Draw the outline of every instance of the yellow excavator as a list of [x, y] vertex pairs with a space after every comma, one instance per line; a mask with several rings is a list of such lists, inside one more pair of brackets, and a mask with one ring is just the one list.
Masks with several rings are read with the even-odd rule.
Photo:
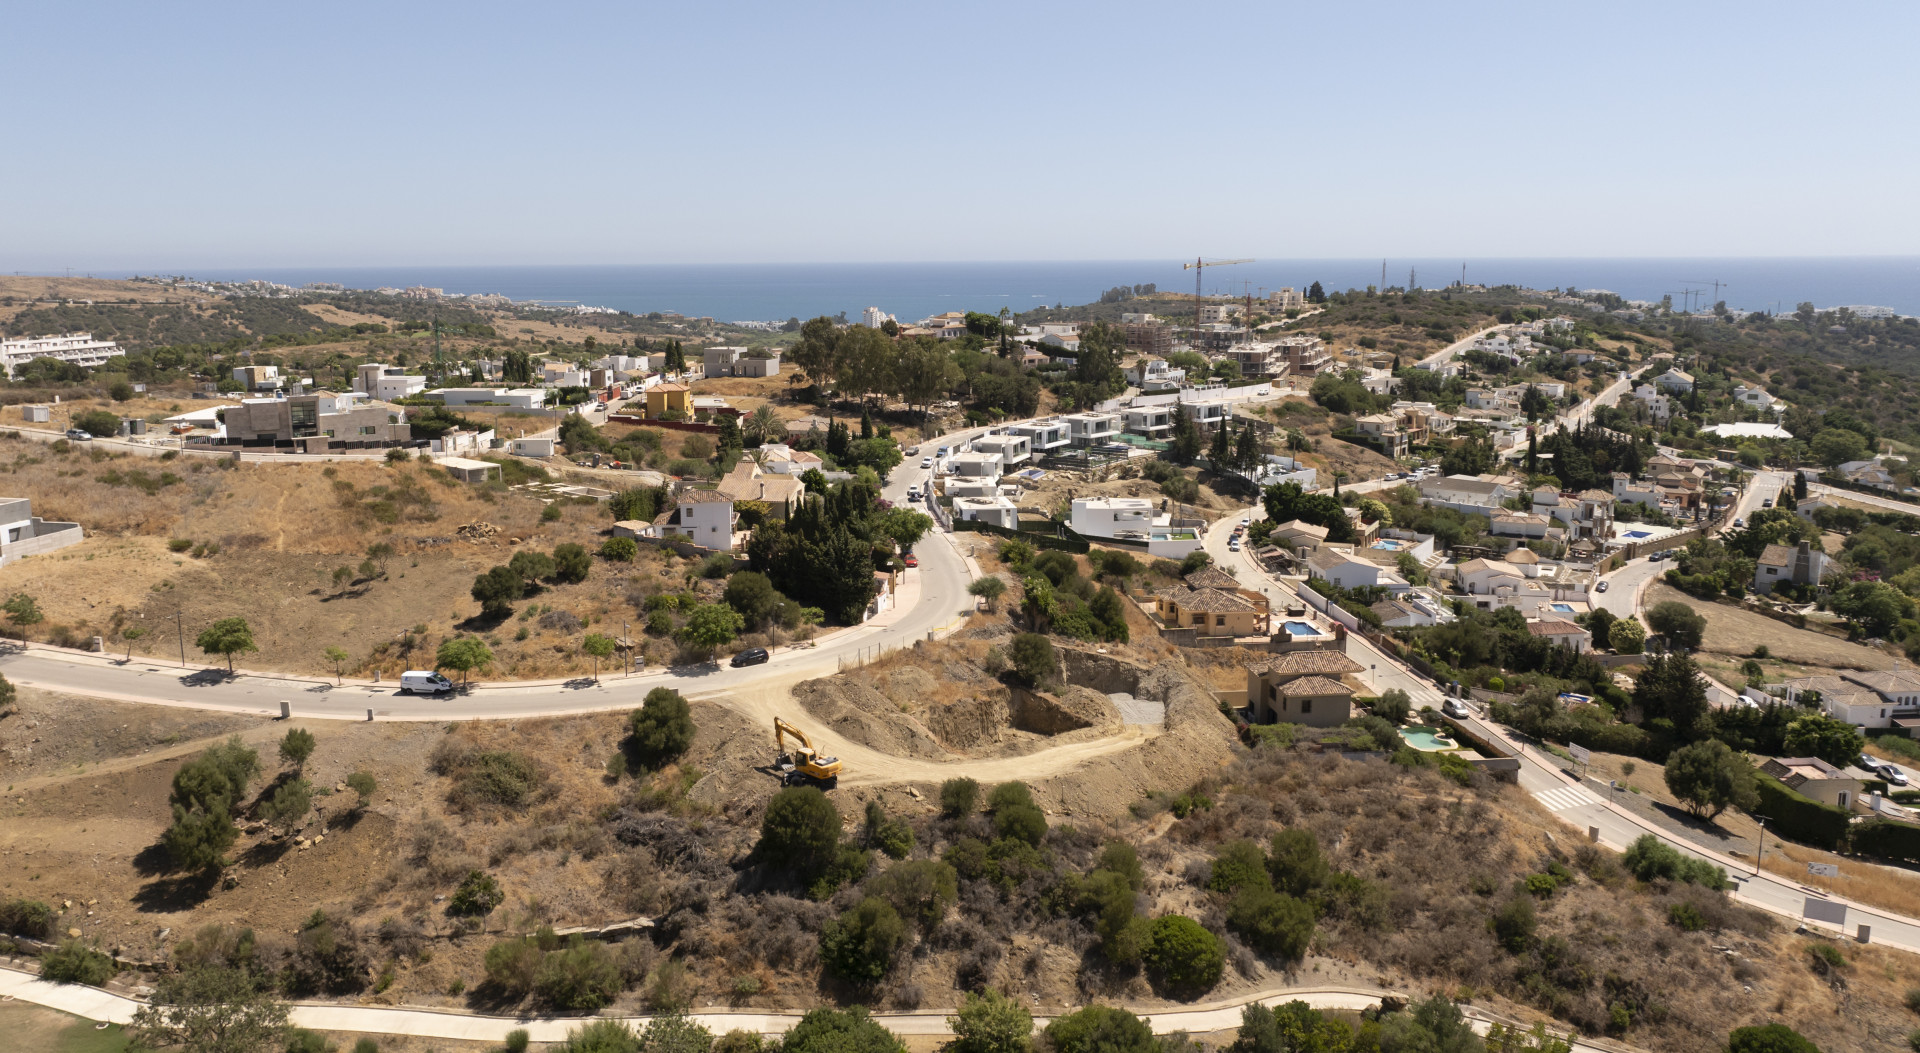
[[[819, 755], [807, 735], [794, 725], [776, 717], [774, 723], [777, 747], [781, 751], [775, 766], [789, 785], [811, 781], [829, 790], [835, 786], [842, 767], [839, 758]], [[789, 735], [799, 744], [789, 751], [785, 743]]]

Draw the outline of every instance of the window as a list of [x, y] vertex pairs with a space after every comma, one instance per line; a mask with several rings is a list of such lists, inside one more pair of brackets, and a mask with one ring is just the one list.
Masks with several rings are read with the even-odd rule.
[[378, 429], [377, 426], [363, 426], [359, 428], [359, 434], [363, 436], [371, 436], [377, 434]]
[[1225, 615], [1216, 615], [1215, 624], [1217, 626], [1225, 626], [1227, 622]]
[[1312, 712], [1312, 701], [1309, 697], [1301, 700], [1301, 705], [1300, 712], [1304, 715]]
[[17, 542], [21, 540], [23, 528], [16, 527], [9, 530], [7, 540], [10, 542]]

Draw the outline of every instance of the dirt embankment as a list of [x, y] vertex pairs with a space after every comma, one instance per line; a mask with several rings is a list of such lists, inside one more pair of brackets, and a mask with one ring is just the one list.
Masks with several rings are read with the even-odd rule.
[[1894, 668], [1894, 660], [1884, 652], [1809, 630], [1804, 630], [1747, 610], [1695, 598], [1656, 580], [1648, 588], [1644, 602], [1648, 608], [1663, 602], [1681, 602], [1707, 618], [1702, 650], [1739, 657], [1750, 656], [1757, 647], [1765, 646], [1772, 658], [1795, 663], [1845, 669], [1878, 670]]

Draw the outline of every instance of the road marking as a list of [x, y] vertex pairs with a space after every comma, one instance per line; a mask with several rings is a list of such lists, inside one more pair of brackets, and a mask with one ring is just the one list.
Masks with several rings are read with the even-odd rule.
[[1548, 790], [1535, 792], [1533, 796], [1552, 813], [1601, 803], [1598, 797], [1581, 787], [1573, 786], [1563, 786]]

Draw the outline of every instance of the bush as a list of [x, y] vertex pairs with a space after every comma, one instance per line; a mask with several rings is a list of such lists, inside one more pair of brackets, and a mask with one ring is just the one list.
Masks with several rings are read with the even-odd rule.
[[1489, 920], [1488, 927], [1505, 949], [1514, 954], [1521, 954], [1530, 946], [1537, 927], [1537, 914], [1530, 897], [1516, 895], [1499, 908]]
[[1192, 919], [1181, 915], [1166, 915], [1156, 920], [1148, 930], [1143, 957], [1146, 964], [1168, 990], [1179, 995], [1198, 995], [1214, 987], [1221, 977], [1225, 962], [1225, 948], [1221, 940]]
[[1386, 720], [1395, 725], [1404, 724], [1410, 717], [1412, 710], [1410, 697], [1406, 691], [1396, 688], [1384, 692], [1369, 709], [1372, 715]]
[[1851, 817], [1847, 811], [1808, 798], [1794, 791], [1764, 772], [1756, 772], [1753, 778], [1761, 800], [1754, 814], [1767, 818], [1771, 827], [1781, 837], [1834, 851], [1846, 841]]
[[1728, 1053], [1820, 1053], [1818, 1047], [1794, 1030], [1782, 1024], [1775, 1023], [1765, 1025], [1744, 1027], [1734, 1030], [1729, 1037]]
[[593, 1021], [569, 1031], [565, 1040], [559, 1048], [560, 1053], [642, 1053], [643, 1047], [640, 1037], [625, 1022], [611, 1019]]
[[1212, 891], [1234, 893], [1246, 886], [1271, 890], [1271, 882], [1267, 872], [1265, 854], [1257, 843], [1241, 839], [1222, 846], [1213, 857], [1207, 888]]
[[1115, 1007], [1094, 1005], [1057, 1018], [1046, 1027], [1042, 1034], [1053, 1053], [1158, 1053], [1160, 1047], [1148, 1023], [1127, 1010]]
[[822, 929], [820, 940], [820, 953], [829, 970], [849, 982], [862, 985], [871, 984], [884, 977], [892, 965], [894, 956], [906, 941], [906, 928], [898, 913], [890, 903], [876, 896], [869, 896]]
[[111, 979], [118, 971], [108, 955], [92, 949], [73, 939], [68, 939], [41, 957], [41, 978], [55, 983], [71, 983], [99, 986]]
[[943, 814], [950, 818], [958, 818], [971, 814], [977, 806], [980, 788], [979, 784], [974, 778], [958, 777], [942, 782], [939, 798]]
[[865, 1007], [855, 1006], [845, 1010], [823, 1008], [810, 1011], [779, 1042], [780, 1053], [906, 1053], [906, 1046], [898, 1037], [873, 1020]]
[[1015, 804], [993, 811], [993, 823], [997, 835], [1003, 838], [1012, 838], [1037, 847], [1045, 837], [1048, 827], [1044, 813], [1036, 806]]
[[1321, 853], [1316, 837], [1310, 829], [1290, 828], [1277, 833], [1271, 838], [1268, 865], [1274, 888], [1298, 898], [1306, 897], [1327, 883], [1332, 871]]
[[1682, 902], [1669, 905], [1668, 914], [1669, 922], [1683, 931], [1688, 932], [1700, 931], [1708, 927], [1708, 920], [1695, 905], [1689, 902]]
[[483, 916], [490, 913], [504, 901], [505, 895], [492, 877], [479, 870], [471, 870], [450, 898], [447, 909], [447, 913], [458, 916]]
[[1676, 849], [1662, 842], [1655, 834], [1645, 834], [1636, 840], [1621, 857], [1621, 862], [1629, 872], [1642, 881], [1663, 880], [1694, 884], [1713, 890], [1727, 890], [1733, 887], [1723, 869], [1703, 859], [1683, 855]]
[[548, 953], [543, 957], [535, 976], [533, 989], [540, 998], [555, 1008], [590, 1011], [604, 1007], [618, 996], [624, 985], [622, 973], [611, 951], [601, 942], [588, 941], [576, 936], [565, 948]]
[[1311, 945], [1315, 930], [1315, 910], [1307, 902], [1273, 891], [1263, 885], [1251, 885], [1241, 889], [1229, 906], [1227, 921], [1228, 927], [1261, 952], [1289, 961], [1301, 959]]
[[678, 691], [662, 686], [649, 691], [644, 700], [642, 708], [634, 711], [629, 718], [632, 750], [641, 763], [651, 768], [661, 767], [684, 754], [691, 744], [696, 732], [688, 704]]
[[772, 798], [765, 812], [756, 853], [772, 867], [790, 869], [802, 874], [815, 874], [832, 860], [839, 839], [841, 824], [837, 809], [818, 788], [809, 787], [786, 787]]
[[1028, 686], [1035, 687], [1051, 682], [1055, 678], [1057, 665], [1053, 646], [1047, 637], [1033, 633], [1022, 633], [1015, 637], [1009, 648], [1009, 656], [1014, 674]]
[[38, 901], [17, 899], [0, 902], [0, 933], [42, 940], [47, 939], [54, 932], [55, 914], [48, 905]]
[[990, 989], [983, 995], [969, 992], [957, 1016], [948, 1018], [948, 1025], [956, 1037], [949, 1049], [949, 1053], [1028, 1053], [1033, 1027], [1032, 1016], [1025, 1006]]
[[626, 537], [614, 537], [604, 541], [600, 549], [600, 556], [611, 561], [632, 563], [638, 556], [638, 544], [634, 539]]
[[513, 751], [471, 751], [450, 762], [449, 769], [455, 780], [449, 799], [457, 808], [466, 809], [483, 805], [517, 807], [533, 801], [545, 782], [545, 771], [532, 757]]
[[586, 580], [590, 573], [592, 564], [591, 557], [583, 545], [569, 542], [558, 545], [553, 551], [552, 556], [554, 564], [554, 579], [562, 583], [578, 583]]

